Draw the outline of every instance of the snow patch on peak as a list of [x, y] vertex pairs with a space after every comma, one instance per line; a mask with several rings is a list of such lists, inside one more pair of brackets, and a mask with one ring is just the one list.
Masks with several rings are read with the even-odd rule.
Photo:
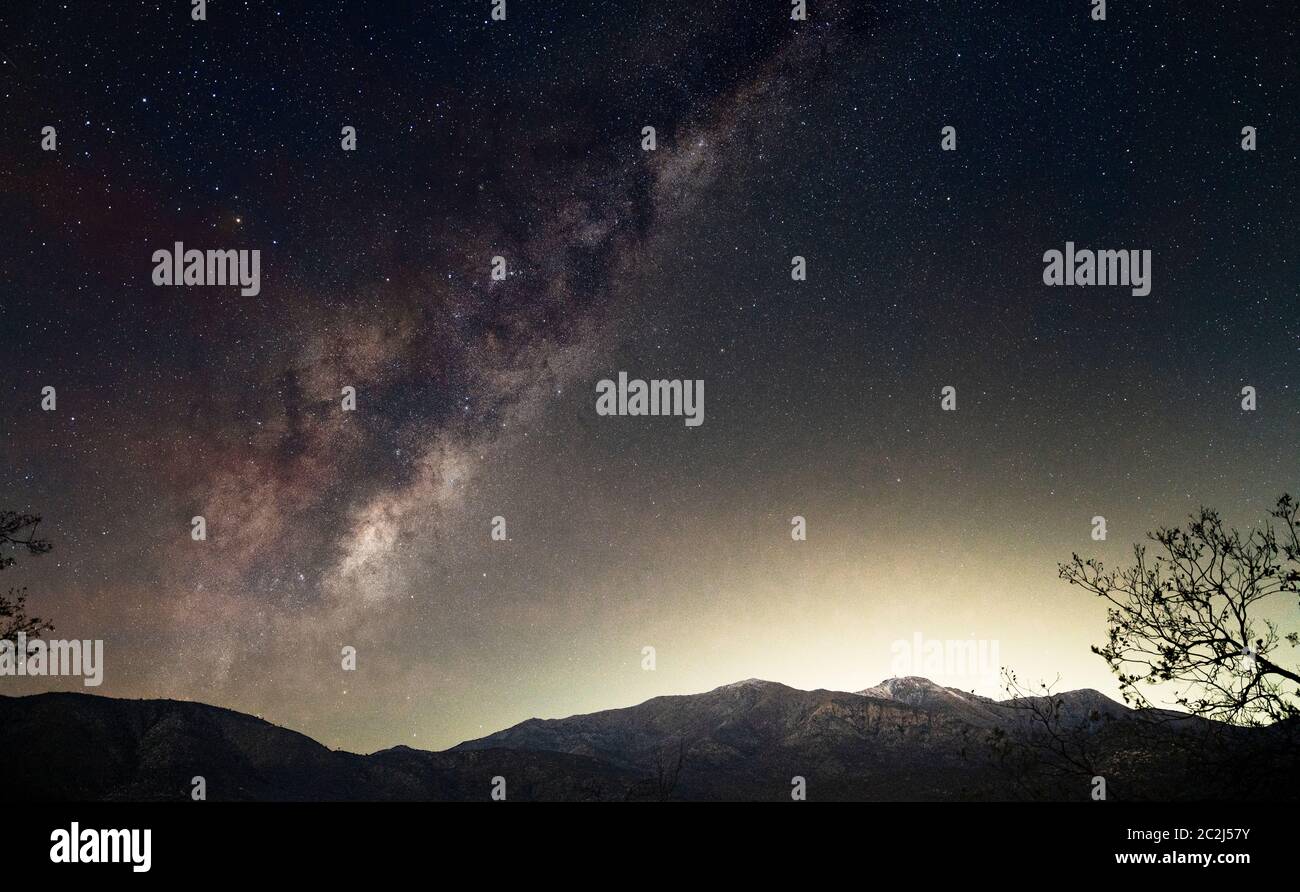
[[920, 701], [929, 701], [936, 697], [970, 700], [972, 696], [954, 689], [944, 687], [926, 678], [917, 676], [887, 678], [877, 685], [857, 692], [859, 695], [916, 704]]
[[714, 690], [720, 690], [756, 688], [771, 686], [777, 683], [755, 678], [750, 678], [720, 686]]

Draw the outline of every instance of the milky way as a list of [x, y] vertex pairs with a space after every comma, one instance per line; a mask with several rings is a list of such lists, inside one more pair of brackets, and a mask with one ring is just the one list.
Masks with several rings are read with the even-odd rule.
[[[1032, 672], [1066, 671], [1075, 686], [1111, 684], [1087, 649], [1104, 631], [1101, 608], [1059, 590], [1053, 563], [1089, 547], [1108, 556], [1205, 501], [1248, 520], [1297, 481], [1296, 102], [1295, 22], [1282, 4], [1257, 4], [1222, 31], [1190, 26], [1173, 3], [1118, 10], [1102, 31], [1081, 12], [989, 5], [814, 2], [808, 22], [791, 22], [783, 5], [514, 3], [507, 23], [488, 22], [485, 4], [269, 4], [258, 10], [213, 7], [205, 24], [166, 4], [129, 11], [34, 2], [0, 27], [4, 244], [3, 506], [38, 512], [56, 551], [14, 571], [63, 634], [106, 639], [105, 694], [194, 698], [257, 713], [343, 747], [439, 746], [534, 715], [563, 715], [756, 676], [812, 687], [862, 688], [888, 674], [891, 641], [925, 635], [1001, 639], [1003, 657]], [[1058, 294], [1041, 286], [1041, 253], [1068, 240], [1153, 250], [1154, 293]], [[695, 431], [672, 419], [597, 417], [594, 384], [619, 372], [708, 381], [708, 421]], [[153, 287], [151, 254], [173, 244], [261, 250], [262, 293]], [[1262, 411], [1244, 418], [1234, 397], [1244, 383], [1260, 388]], [[1236, 145], [1243, 123], [1264, 134], [1253, 156]], [[1089, 518], [1108, 516], [1113, 540], [1089, 541]], [[938, 412], [940, 386], [962, 394], [959, 413]], [[791, 542], [790, 516], [808, 517], [809, 541]], [[938, 151], [943, 125], [957, 127], [959, 152]], [[58, 152], [38, 150], [43, 125], [58, 128]], [[58, 388], [59, 411], [40, 411], [40, 387]], [[791, 256], [808, 258], [809, 281], [790, 281]], [[358, 671], [340, 670], [341, 647], [357, 647]], [[340, 151], [342, 126], [356, 127], [358, 151]], [[207, 518], [208, 541], [190, 539], [192, 516]], [[356, 387], [357, 411], [340, 411], [342, 387]], [[489, 539], [494, 516], [506, 517], [508, 540]], [[645, 645], [660, 655], [654, 674], [640, 669]], [[492, 257], [506, 258], [505, 281], [489, 278]], [[642, 127], [654, 126], [659, 147], [642, 151]]]

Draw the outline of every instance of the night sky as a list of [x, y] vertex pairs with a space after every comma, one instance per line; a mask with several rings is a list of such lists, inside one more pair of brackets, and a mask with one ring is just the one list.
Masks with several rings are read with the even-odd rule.
[[[858, 690], [888, 677], [896, 639], [994, 639], [1020, 677], [1116, 692], [1104, 663], [1087, 649], [1105, 637], [1104, 605], [1057, 580], [1056, 564], [1076, 552], [1116, 561], [1147, 531], [1208, 504], [1236, 524], [1254, 524], [1283, 491], [1300, 492], [1300, 187], [1296, 3], [1111, 2], [1101, 23], [1088, 3], [809, 1], [807, 22], [791, 21], [786, 0], [645, 2], [509, 0], [506, 22], [490, 21], [490, 0], [208, 3], [207, 22], [192, 22], [189, 3], [29, 2], [0, 11], [0, 507], [37, 513], [55, 550], [5, 572], [63, 637], [105, 639], [105, 695], [196, 699], [260, 715], [336, 746], [365, 751], [401, 743], [435, 749], [535, 716], [557, 717], [758, 677], [802, 687]], [[705, 421], [596, 415], [595, 382], [618, 375], [705, 381]], [[179, 240], [188, 248], [261, 250], [261, 289], [155, 287], [151, 254]], [[1152, 251], [1152, 289], [1044, 286], [1043, 253], [1065, 245]], [[84, 689], [79, 679], [4, 679], [0, 693]], [[341, 411], [341, 387], [357, 387], [357, 411]], [[791, 540], [792, 516], [807, 517], [808, 541]], [[941, 387], [956, 387], [958, 410], [940, 410]], [[492, 256], [507, 258], [506, 281], [489, 280]], [[808, 281], [791, 280], [792, 256], [807, 258]], [[208, 541], [191, 540], [192, 516], [207, 518]], [[509, 540], [491, 541], [492, 517], [505, 516]], [[1108, 541], [1092, 541], [1092, 516], [1107, 518]], [[940, 150], [942, 127], [956, 127], [957, 151]], [[1242, 127], [1257, 127], [1258, 150], [1242, 151]], [[342, 671], [341, 647], [357, 648], [357, 671]], [[357, 151], [340, 148], [342, 126], [356, 127]], [[1256, 387], [1258, 410], [1242, 411], [1240, 390]], [[57, 128], [57, 152], [40, 149], [45, 125]], [[657, 128], [658, 149], [641, 150], [645, 125]], [[41, 410], [44, 386], [57, 388], [57, 410]], [[993, 696], [997, 687], [934, 679]]]

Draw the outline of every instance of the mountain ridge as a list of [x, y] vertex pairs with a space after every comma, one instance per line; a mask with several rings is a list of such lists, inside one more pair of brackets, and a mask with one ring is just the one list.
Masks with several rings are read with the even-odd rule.
[[[1040, 739], [1032, 698], [999, 701], [907, 676], [855, 692], [795, 689], [778, 682], [747, 679], [696, 694], [661, 695], [631, 706], [553, 719], [533, 718], [437, 752], [401, 744], [364, 755], [328, 748], [304, 734], [237, 711], [184, 700], [133, 700], [68, 691], [0, 698], [0, 766], [10, 766], [0, 797], [17, 801], [189, 799], [194, 777], [204, 776], [208, 798], [258, 800], [470, 800], [487, 798], [496, 778], [505, 778], [510, 799], [607, 800], [668, 799], [788, 799], [793, 777], [805, 777], [811, 799], [888, 800], [1087, 798], [1082, 779], [1062, 780], [1025, 756]], [[1176, 798], [1188, 775], [1173, 762], [1210, 723], [1188, 720], [1181, 729], [1144, 721], [1144, 715], [1089, 689], [1055, 695], [1064, 732], [1095, 753], [1096, 764], [1118, 788], [1156, 798]], [[1231, 743], [1268, 737], [1233, 730]]]

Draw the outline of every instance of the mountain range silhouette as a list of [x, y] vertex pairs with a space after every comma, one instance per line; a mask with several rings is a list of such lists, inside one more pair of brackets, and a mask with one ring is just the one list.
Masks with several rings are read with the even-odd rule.
[[923, 801], [1047, 799], [1088, 800], [1102, 776], [1110, 798], [1162, 800], [1298, 799], [1294, 767], [1296, 727], [1236, 728], [1168, 711], [1130, 709], [1093, 690], [999, 701], [911, 677], [890, 679], [859, 692], [806, 691], [752, 678], [699, 694], [656, 697], [634, 706], [557, 719], [533, 719], [437, 753], [400, 746], [365, 755], [330, 749], [305, 736], [243, 713], [195, 702], [117, 699], [79, 693], [51, 693], [0, 699], [0, 801], [146, 801], [190, 799], [194, 777], [203, 776], [208, 800], [486, 801], [502, 777], [507, 801], [748, 800], [790, 801], [794, 778], [802, 777], [809, 800]]

